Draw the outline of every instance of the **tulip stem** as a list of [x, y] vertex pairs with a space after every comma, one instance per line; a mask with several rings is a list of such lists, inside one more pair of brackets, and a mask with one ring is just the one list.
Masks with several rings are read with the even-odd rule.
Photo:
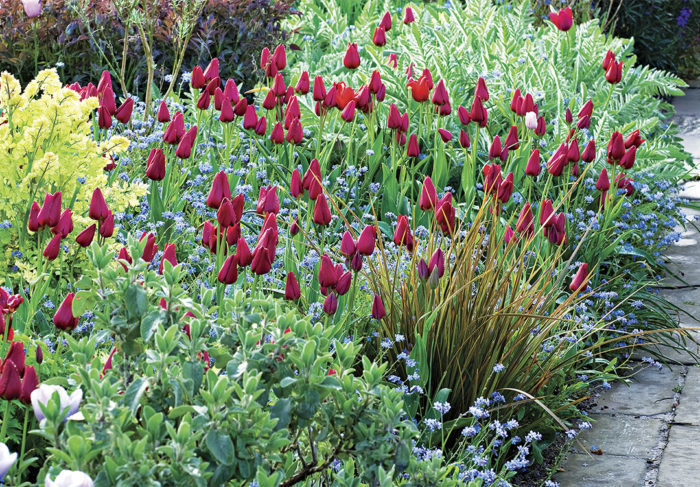
[[5, 404], [5, 408], [4, 413], [2, 417], [2, 426], [0, 432], [0, 442], [4, 442], [6, 435], [8, 425], [10, 421], [10, 405], [11, 401], [6, 399]]
[[20, 453], [20, 460], [18, 465], [19, 469], [17, 481], [18, 481], [18, 484], [21, 484], [21, 478], [23, 470], [21, 468], [24, 459], [26, 442], [27, 430], [28, 423], [29, 411], [28, 407], [25, 407], [25, 411], [24, 418], [22, 438]]

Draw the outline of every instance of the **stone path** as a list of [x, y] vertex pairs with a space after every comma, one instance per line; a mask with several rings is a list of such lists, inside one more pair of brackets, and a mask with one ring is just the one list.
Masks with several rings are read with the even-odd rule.
[[[563, 487], [700, 487], [700, 365], [691, 354], [659, 345], [658, 349], [670, 364], [661, 371], [655, 368], [646, 368], [634, 376], [629, 384], [617, 383], [608, 391], [598, 396], [588, 410], [593, 421], [593, 429], [582, 432], [579, 436], [580, 444], [575, 443], [554, 479]], [[661, 293], [672, 303], [686, 311], [689, 315], [679, 313], [679, 326], [689, 328], [700, 327], [700, 233], [689, 225], [681, 240], [666, 253], [670, 261], [669, 269], [680, 275], [685, 282], [672, 278], [665, 279]], [[680, 126], [685, 147], [694, 157], [695, 167], [700, 169], [700, 89], [688, 89], [685, 97], [674, 99], [677, 114], [674, 120]], [[691, 182], [682, 196], [700, 201], [700, 182]], [[696, 218], [700, 213], [689, 210], [687, 216], [700, 226]], [[700, 355], [700, 347], [694, 344], [688, 349]], [[690, 331], [692, 335], [700, 342], [700, 331]], [[639, 359], [649, 353], [635, 353], [634, 358]]]

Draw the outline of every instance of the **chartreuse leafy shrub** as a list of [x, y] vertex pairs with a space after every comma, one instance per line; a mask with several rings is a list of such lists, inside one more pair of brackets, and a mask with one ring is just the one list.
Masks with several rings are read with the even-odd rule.
[[41, 71], [24, 89], [11, 74], [4, 72], [0, 76], [0, 176], [2, 182], [0, 216], [4, 229], [0, 234], [1, 255], [0, 263], [6, 275], [20, 273], [27, 281], [34, 281], [41, 274], [36, 263], [43, 261], [41, 253], [51, 234], [47, 232], [29, 232], [28, 223], [33, 202], [43, 203], [46, 193], [63, 193], [63, 207], [72, 209], [72, 218], [76, 227], [89, 226], [88, 207], [94, 188], [101, 188], [105, 198], [116, 212], [137, 204], [146, 191], [145, 185], [135, 182], [128, 183], [105, 171], [113, 157], [125, 152], [131, 142], [122, 136], [106, 137], [97, 141], [93, 136], [97, 97], [91, 97], [81, 101], [79, 94], [62, 85], [55, 69]]

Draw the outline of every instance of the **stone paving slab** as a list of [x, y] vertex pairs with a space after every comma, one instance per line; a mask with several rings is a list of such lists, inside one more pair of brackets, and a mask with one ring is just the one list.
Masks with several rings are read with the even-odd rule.
[[[688, 372], [674, 419], [674, 424], [684, 424], [696, 426], [700, 426], [700, 414], [697, 413], [700, 406], [700, 368], [696, 367], [691, 367]], [[700, 447], [700, 428], [697, 435], [694, 439], [695, 446]]]
[[700, 325], [700, 288], [683, 288], [685, 289], [663, 290], [659, 293], [671, 303], [683, 309], [686, 313], [677, 313], [681, 326], [690, 327], [694, 327]]
[[[603, 455], [632, 456], [648, 459], [657, 444], [660, 431], [664, 423], [662, 420], [654, 418], [636, 418], [629, 416], [605, 414], [589, 414], [594, 429], [584, 430], [578, 437], [579, 442], [585, 447], [587, 452], [602, 450]], [[576, 452], [581, 453], [579, 444], [575, 442], [572, 447]]]
[[656, 486], [661, 487], [688, 487], [700, 485], [700, 449], [698, 445], [700, 438], [700, 427], [672, 425], [667, 446], [662, 456]]
[[592, 456], [582, 454], [570, 453], [562, 467], [564, 471], [558, 472], [553, 478], [563, 487], [632, 487], [643, 486], [647, 463], [643, 458], [610, 455]]
[[636, 374], [631, 380], [630, 385], [619, 382], [613, 385], [609, 393], [596, 399], [595, 405], [588, 410], [593, 413], [603, 413], [634, 416], [652, 416], [667, 413], [672, 409], [674, 402], [673, 397], [674, 393], [673, 388], [677, 385], [680, 374], [678, 370], [672, 371], [667, 368], [660, 370], [653, 367], [647, 367]]
[[[683, 338], [677, 333], [673, 335], [679, 340], [678, 345], [671, 343], [667, 344], [663, 343], [645, 346], [644, 348], [636, 349], [632, 357], [634, 360], [640, 360], [644, 357], [651, 357], [657, 360], [661, 360], [671, 366], [676, 365], [695, 365], [700, 363], [700, 330], [693, 330], [688, 332], [691, 338], [685, 338], [685, 345], [683, 345]], [[653, 336], [647, 339], [651, 342], [655, 341]], [[691, 341], [693, 338], [695, 342]]]

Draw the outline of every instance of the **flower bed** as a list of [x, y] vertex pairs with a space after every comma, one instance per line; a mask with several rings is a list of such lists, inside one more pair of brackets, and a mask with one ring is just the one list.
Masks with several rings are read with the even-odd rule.
[[[617, 363], [650, 333], [669, 342], [670, 306], [648, 289], [661, 270], [660, 251], [677, 236], [671, 231], [681, 219], [675, 189], [688, 161], [663, 114], [668, 107], [653, 95], [678, 93], [679, 79], [635, 65], [624, 40], [604, 38], [595, 21], [573, 26], [568, 10], [554, 12], [549, 23], [537, 29], [529, 12], [475, 0], [465, 6], [429, 5], [386, 11], [370, 1], [361, 11], [302, 3], [294, 51], [281, 45], [262, 48], [260, 63], [266, 81], [254, 87], [223, 79], [218, 59], [194, 68], [184, 89], [157, 103], [151, 114], [135, 96], [116, 100], [108, 71], [95, 84], [62, 86], [53, 72], [44, 72], [24, 90], [6, 74], [0, 87], [0, 122], [14, 191], [7, 192], [17, 211], [4, 213], [9, 277], [2, 296], [0, 397], [4, 398], [0, 458], [12, 482], [46, 480], [47, 485], [72, 485], [87, 474], [86, 485], [154, 483], [291, 485], [324, 479], [339, 485], [457, 485], [504, 484], [537, 459], [558, 430], [574, 437], [578, 428], [590, 426], [574, 406], [590, 387], [614, 380]], [[59, 149], [20, 141], [48, 129], [41, 119], [23, 131], [34, 105], [73, 121], [47, 139]], [[48, 183], [22, 163], [30, 147], [58, 155]], [[93, 160], [90, 171], [76, 175], [74, 163]]]

